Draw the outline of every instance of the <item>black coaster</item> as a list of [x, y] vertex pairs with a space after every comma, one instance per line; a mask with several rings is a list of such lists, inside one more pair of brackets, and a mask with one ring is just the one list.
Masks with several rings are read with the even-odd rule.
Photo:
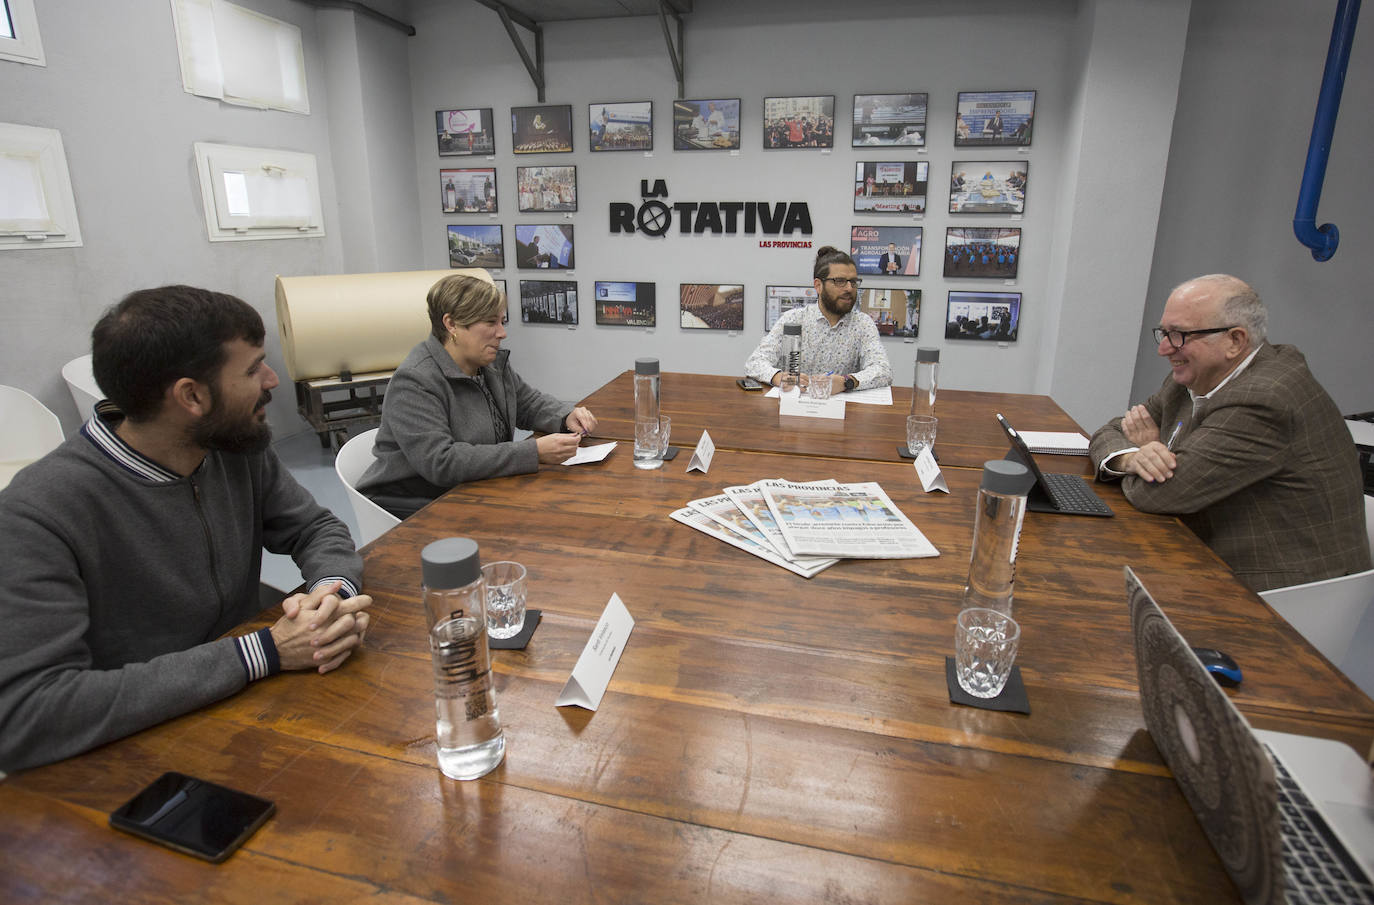
[[977, 698], [966, 693], [958, 683], [954, 658], [946, 656], [946, 677], [950, 702], [982, 709], [1030, 714], [1030, 709], [1026, 690], [1018, 666], [1013, 666], [1008, 680], [1001, 693], [993, 698]]
[[494, 639], [488, 636], [488, 643], [489, 649], [508, 649], [519, 650], [524, 649], [527, 645], [541, 619], [541, 611], [536, 609], [527, 609], [524, 622], [521, 631], [517, 634], [511, 637], [503, 639]]
[[[904, 459], [913, 460], [917, 457], [910, 453], [909, 448], [906, 444], [897, 444], [896, 448], [899, 456]], [[932, 456], [937, 463], [939, 462], [938, 454], [932, 450]]]
[[665, 462], [670, 461], [678, 455], [679, 451], [679, 447], [669, 446], [666, 450], [662, 458]]

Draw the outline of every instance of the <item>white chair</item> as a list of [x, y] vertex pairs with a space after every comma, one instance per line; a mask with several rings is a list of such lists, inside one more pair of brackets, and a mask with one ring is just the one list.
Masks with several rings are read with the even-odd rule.
[[93, 408], [104, 396], [95, 380], [92, 370], [92, 356], [88, 354], [69, 361], [62, 369], [62, 375], [67, 384], [80, 419], [84, 422], [91, 417]]
[[56, 416], [32, 395], [15, 387], [0, 385], [0, 442], [0, 489], [4, 488], [22, 467], [40, 458], [63, 442], [64, 436], [60, 422]]
[[1332, 663], [1343, 668], [1359, 626], [1366, 613], [1374, 604], [1374, 569], [1354, 574], [1261, 592], [1260, 596]]
[[373, 449], [378, 429], [373, 428], [350, 439], [340, 448], [335, 461], [335, 470], [345, 489], [359, 527], [359, 546], [369, 543], [401, 521], [354, 488], [356, 483], [374, 460]]

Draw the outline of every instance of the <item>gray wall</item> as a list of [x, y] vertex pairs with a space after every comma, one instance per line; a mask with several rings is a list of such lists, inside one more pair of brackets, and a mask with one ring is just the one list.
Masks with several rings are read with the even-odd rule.
[[[126, 4], [41, 4], [46, 69], [0, 62], [0, 119], [62, 130], [86, 246], [0, 253], [0, 381], [29, 389], [73, 427], [78, 419], [59, 374], [62, 363], [88, 350], [89, 328], [101, 310], [130, 289], [178, 280], [234, 292], [258, 307], [268, 322], [270, 362], [280, 367], [271, 289], [274, 275], [446, 267], [445, 224], [487, 218], [442, 215], [437, 202], [439, 159], [432, 130], [435, 109], [478, 105], [496, 108], [498, 149], [496, 165], [508, 250], [515, 222], [547, 222], [547, 216], [516, 213], [515, 165], [572, 163], [579, 167], [578, 260], [582, 323], [575, 329], [512, 324], [509, 344], [528, 379], [566, 398], [584, 395], [646, 353], [660, 356], [666, 368], [735, 374], [761, 333], [763, 285], [807, 281], [812, 251], [759, 249], [756, 236], [610, 236], [605, 207], [610, 200], [637, 201], [639, 179], [665, 178], [673, 200], [806, 200], [817, 225], [814, 244], [843, 243], [851, 223], [921, 223], [926, 231], [921, 345], [941, 346], [947, 387], [1049, 392], [1088, 427], [1155, 388], [1165, 374], [1143, 332], [1155, 323], [1170, 285], [1198, 273], [1227, 270], [1252, 280], [1271, 303], [1274, 338], [1299, 343], [1344, 410], [1374, 408], [1365, 374], [1372, 329], [1368, 320], [1370, 184], [1365, 176], [1374, 75], [1366, 22], [1360, 29], [1319, 220], [1339, 223], [1344, 244], [1331, 263], [1318, 264], [1293, 240], [1289, 224], [1335, 0], [1299, 6], [1278, 0], [1154, 0], [864, 2], [843, 9], [814, 0], [702, 1], [686, 20], [687, 96], [740, 96], [744, 105], [743, 150], [737, 155], [671, 151], [669, 117], [676, 86], [655, 18], [557, 23], [547, 27], [548, 102], [573, 104], [576, 153], [514, 156], [505, 124], [510, 106], [535, 103], [535, 92], [494, 13], [467, 0], [390, 2], [385, 10], [418, 27], [411, 39], [369, 19], [286, 0], [241, 0], [303, 29], [312, 114], [249, 111], [183, 93], [169, 8], [163, 0]], [[948, 287], [1001, 288], [999, 281], [946, 283], [938, 272], [945, 225], [998, 224], [1005, 218], [953, 218], [943, 213], [950, 160], [1013, 157], [1006, 151], [952, 149], [954, 93], [1012, 86], [1039, 90], [1021, 273], [1014, 288], [1024, 294], [1020, 339], [1009, 345], [945, 342], [940, 327]], [[210, 244], [205, 235], [191, 146], [198, 139], [314, 152], [319, 160], [327, 235], [321, 239]], [[849, 199], [852, 162], [903, 156], [849, 148], [847, 110], [854, 92], [930, 92], [931, 211], [921, 220], [853, 215]], [[832, 152], [761, 150], [762, 97], [810, 93], [837, 95], [837, 146]], [[653, 99], [656, 147], [652, 155], [587, 152], [588, 102]], [[737, 335], [680, 330], [675, 314], [678, 282], [743, 282], [747, 300], [745, 329]], [[590, 292], [596, 279], [653, 280], [659, 285], [659, 325], [654, 331], [594, 326]], [[303, 431], [287, 386], [270, 409], [279, 433]], [[884, 340], [900, 381], [906, 379], [916, 344]], [[501, 271], [515, 295], [521, 271]]]
[[[514, 299], [522, 272], [513, 268], [513, 223], [549, 222], [549, 216], [515, 212], [515, 166], [541, 163], [578, 165], [579, 211], [574, 215], [581, 322], [577, 329], [512, 323], [509, 344], [526, 379], [567, 396], [588, 393], [642, 355], [658, 355], [666, 369], [736, 375], [761, 334], [765, 284], [808, 282], [814, 250], [761, 249], [757, 237], [670, 234], [661, 238], [609, 234], [607, 202], [637, 202], [640, 179], [666, 178], [672, 200], [805, 200], [817, 226], [812, 243], [845, 246], [851, 224], [922, 224], [926, 239], [919, 279], [870, 279], [870, 285], [915, 285], [924, 291], [920, 345], [942, 347], [942, 382], [949, 387], [1051, 392], [1083, 421], [1101, 420], [1125, 402], [1132, 374], [1120, 362], [1133, 348], [1133, 335], [1088, 347], [1102, 321], [1137, 321], [1147, 279], [1186, 27], [1187, 2], [930, 3], [876, 2], [850, 5], [839, 22], [830, 3], [700, 1], [686, 22], [687, 97], [741, 97], [743, 149], [737, 154], [671, 151], [671, 102], [677, 91], [658, 22], [653, 18], [555, 23], [546, 26], [547, 103], [573, 103], [574, 154], [513, 155], [505, 117], [511, 106], [536, 103], [535, 91], [495, 14], [474, 4], [414, 3], [413, 93], [425, 265], [446, 267], [445, 224], [490, 221], [487, 215], [443, 215], [437, 202], [438, 169], [456, 159], [438, 157], [431, 124], [435, 109], [473, 105], [493, 106], [498, 120], [496, 166], [509, 265], [501, 272]], [[950, 217], [945, 189], [952, 159], [1028, 159], [1030, 178], [1021, 269], [1013, 287], [998, 281], [945, 281], [940, 274], [946, 225], [1014, 225], [1009, 217]], [[921, 219], [852, 213], [852, 176], [856, 160], [911, 159], [911, 152], [850, 148], [850, 112], [854, 93], [928, 91], [930, 99], [927, 151], [914, 157], [931, 162], [928, 213]], [[1014, 149], [953, 149], [954, 98], [959, 90], [1033, 88], [1038, 90], [1034, 144], [1024, 155]], [[1020, 290], [1023, 300], [1019, 341], [1003, 345], [943, 340], [946, 292], [950, 288]], [[765, 95], [836, 94], [835, 150], [763, 150], [761, 122]], [[589, 102], [653, 99], [656, 143], [654, 153], [593, 153], [586, 149]], [[677, 322], [677, 285], [696, 281], [746, 284], [745, 329], [733, 335], [680, 329]], [[658, 283], [658, 327], [653, 330], [595, 326], [591, 290], [597, 279], [649, 280]], [[1091, 350], [1103, 373], [1091, 389], [1051, 367], [1058, 346]], [[1103, 155], [1120, 150], [1132, 177], [1116, 210], [1091, 195], [1123, 162]], [[884, 341], [900, 382], [908, 381], [916, 344]], [[1134, 291], [1104, 301], [1093, 276], [1107, 267]], [[1102, 260], [1114, 239], [1135, 250], [1129, 262]], [[1139, 127], [1116, 139], [1122, 105]], [[1082, 261], [1100, 262], [1086, 273]]]
[[[1374, 241], [1374, 187], [1369, 166], [1374, 138], [1374, 30], [1367, 12], [1357, 29], [1317, 223], [1334, 222], [1341, 231], [1341, 244], [1332, 260], [1319, 264], [1293, 236], [1292, 223], [1336, 3], [1292, 3], [1280, 1], [1211, 0], [1194, 4], [1148, 297], [1141, 328], [1156, 326], [1171, 287], [1194, 275], [1229, 271], [1252, 283], [1269, 306], [1271, 341], [1296, 344], [1306, 355], [1312, 370], [1345, 413], [1374, 410], [1374, 305], [1374, 273], [1369, 260]], [[1169, 370], [1142, 328], [1132, 398], [1141, 400], [1157, 389]]]

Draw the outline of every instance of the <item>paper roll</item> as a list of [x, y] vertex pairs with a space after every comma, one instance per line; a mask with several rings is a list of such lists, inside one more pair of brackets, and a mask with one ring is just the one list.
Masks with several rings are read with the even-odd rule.
[[395, 370], [411, 349], [431, 332], [425, 297], [436, 282], [452, 274], [463, 274], [494, 282], [487, 271], [477, 268], [383, 273], [287, 277], [277, 276], [275, 288], [277, 314], [283, 355], [291, 381], [298, 381], [337, 376], [345, 370], [358, 374]]

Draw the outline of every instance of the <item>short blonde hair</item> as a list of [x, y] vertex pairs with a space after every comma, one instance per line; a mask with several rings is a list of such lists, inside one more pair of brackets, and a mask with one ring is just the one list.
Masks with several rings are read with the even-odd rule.
[[453, 274], [443, 278], [432, 287], [427, 296], [427, 303], [431, 324], [432, 335], [442, 343], [448, 339], [448, 329], [444, 322], [445, 316], [449, 317], [456, 326], [464, 327], [496, 316], [504, 311], [505, 301], [501, 292], [490, 280], [467, 274]]

